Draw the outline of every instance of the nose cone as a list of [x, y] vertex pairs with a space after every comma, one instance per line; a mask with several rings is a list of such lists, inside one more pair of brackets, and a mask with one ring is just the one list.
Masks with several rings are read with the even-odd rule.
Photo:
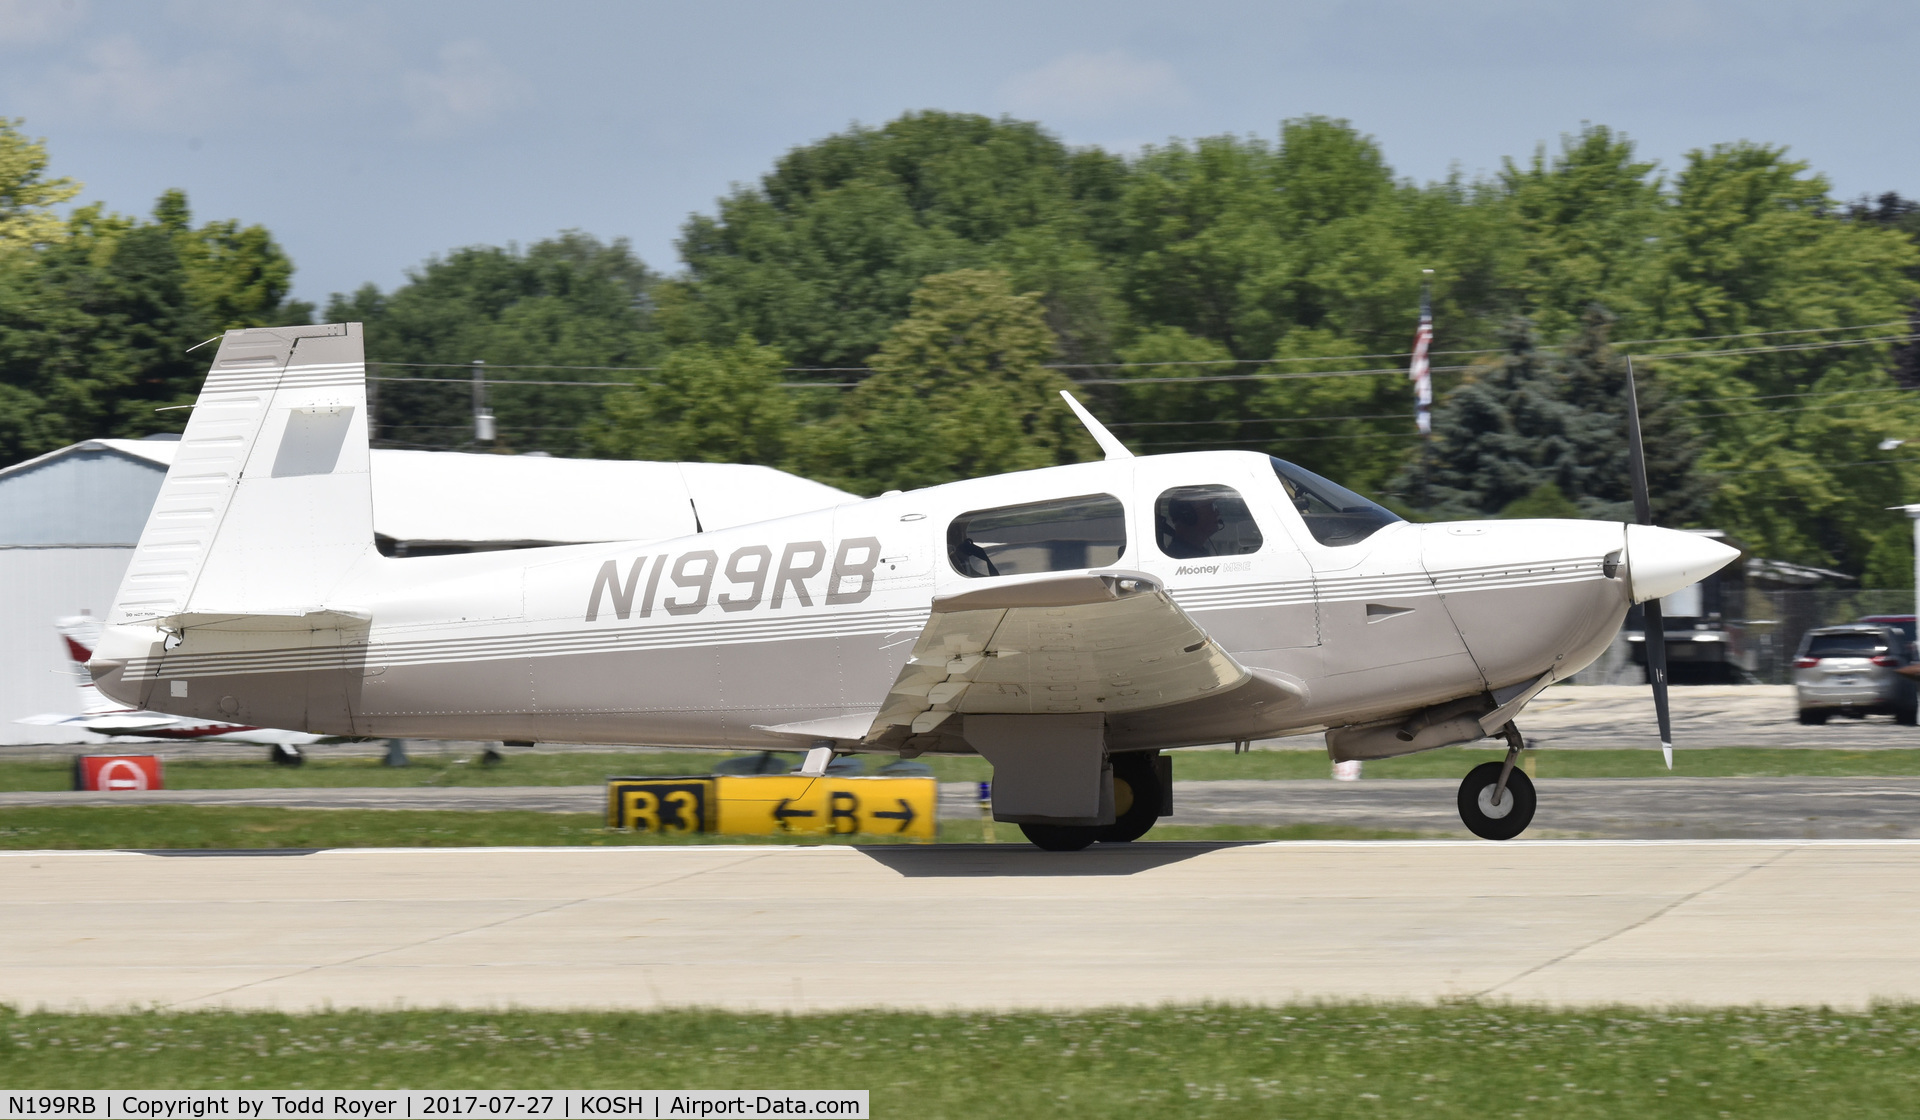
[[1725, 566], [1739, 555], [1737, 550], [1702, 535], [1651, 526], [1627, 525], [1626, 530], [1626, 549], [1632, 601], [1638, 603], [1666, 596], [1702, 579]]

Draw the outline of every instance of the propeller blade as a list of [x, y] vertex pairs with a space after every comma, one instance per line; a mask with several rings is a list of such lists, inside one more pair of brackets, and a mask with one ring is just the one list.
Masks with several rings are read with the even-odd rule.
[[1627, 410], [1626, 414], [1629, 449], [1629, 471], [1637, 524], [1652, 525], [1652, 513], [1645, 465], [1644, 448], [1637, 402], [1637, 394], [1630, 356], [1626, 363]]
[[1671, 724], [1668, 696], [1668, 682], [1663, 617], [1658, 599], [1651, 599], [1642, 604], [1645, 615], [1645, 641], [1649, 680], [1652, 686], [1659, 732], [1666, 768], [1671, 770], [1673, 763]]
[[[1657, 720], [1665, 764], [1670, 771], [1673, 761], [1664, 626], [1658, 599], [1648, 599], [1643, 605], [1645, 623], [1644, 634], [1649, 680], [1653, 689]], [[1643, 525], [1652, 525], [1652, 515], [1636, 389], [1631, 357], [1627, 357], [1627, 422], [1629, 449], [1629, 469], [1637, 523]]]

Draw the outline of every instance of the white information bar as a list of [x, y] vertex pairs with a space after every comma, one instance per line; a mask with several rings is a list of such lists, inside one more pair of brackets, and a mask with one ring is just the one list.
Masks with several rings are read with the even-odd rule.
[[868, 1090], [633, 1090], [474, 1091], [470, 1090], [226, 1090], [0, 1091], [0, 1118], [87, 1120], [360, 1120], [506, 1118], [517, 1120], [698, 1120], [745, 1117], [832, 1117], [868, 1120]]

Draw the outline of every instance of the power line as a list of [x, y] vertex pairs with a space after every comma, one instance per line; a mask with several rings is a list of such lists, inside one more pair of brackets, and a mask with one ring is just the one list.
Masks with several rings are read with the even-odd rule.
[[[1367, 420], [1412, 420], [1408, 411], [1377, 414], [1356, 414], [1332, 416], [1250, 417], [1229, 416], [1210, 419], [1108, 423], [1107, 427], [1129, 429], [1263, 423], [1310, 423]], [[1714, 401], [1737, 402], [1834, 396], [1854, 394], [1915, 393], [1912, 389], [1894, 387], [1874, 389], [1851, 389], [1751, 396], [1670, 397], [1667, 401]], [[1872, 400], [1800, 407], [1772, 408], [1757, 408], [1739, 411], [1692, 414], [1690, 419], [1700, 419], [1765, 415], [1788, 412], [1799, 412], [1882, 406], [1886, 402]]]
[[[1396, 375], [1404, 374], [1406, 370], [1396, 367], [1303, 373], [1267, 373], [1216, 375], [1188, 377], [1079, 379], [1074, 383], [1084, 385], [1109, 385], [1194, 384], [1215, 382], [1278, 380], [1329, 377]], [[1664, 354], [1636, 356], [1643, 361], [1687, 359], [1721, 356], [1749, 355], [1762, 353], [1819, 350], [1907, 341], [1920, 338], [1920, 333], [1821, 343], [1795, 343], [1772, 346], [1700, 351], [1687, 351]], [[1432, 366], [1433, 373], [1465, 371], [1474, 367], [1468, 365]]]
[[[1911, 462], [1920, 462], [1920, 457], [1905, 457], [1901, 458], [1866, 460], [1838, 463], [1817, 462], [1812, 467], [1829, 468]], [[1796, 466], [1732, 471], [1718, 470], [1704, 472], [1719, 475], [1741, 475], [1761, 473], [1777, 473], [1789, 471], [1805, 471], [1813, 468], [1805, 466]]]
[[1406, 411], [1380, 414], [1365, 414], [1337, 416], [1260, 417], [1232, 417], [1209, 420], [1158, 421], [1142, 422], [1118, 422], [1106, 424], [1110, 428], [1138, 428], [1190, 426], [1223, 423], [1298, 423], [1380, 419], [1412, 419]]
[[1920, 338], [1920, 334], [1909, 333], [1901, 335], [1890, 335], [1858, 340], [1842, 340], [1819, 343], [1798, 343], [1761, 347], [1737, 348], [1703, 351], [1683, 351], [1664, 354], [1634, 355], [1641, 360], [1649, 361], [1720, 356], [1733, 356], [1763, 353], [1808, 351], [1910, 341]]
[[[1257, 359], [1219, 359], [1100, 363], [1046, 363], [1041, 368], [1063, 370], [1256, 365], [1411, 358], [1405, 351], [1384, 353], [1333, 355]], [[1904, 319], [1876, 323], [1829, 327], [1739, 332], [1731, 334], [1691, 336], [1616, 341], [1609, 344], [1613, 349], [1630, 346], [1865, 330], [1907, 325]], [[621, 372], [659, 372], [663, 366], [488, 363], [488, 369], [537, 369]], [[368, 361], [369, 366], [403, 368], [472, 370], [471, 363]], [[872, 367], [782, 367], [783, 373], [876, 373]], [[1790, 346], [1644, 356], [1648, 359], [1715, 354], [1730, 354], [1804, 348], [1818, 348], [1818, 344], [1800, 347]], [[574, 382], [489, 380], [489, 384], [533, 384], [579, 386], [631, 384], [617, 381]], [[1502, 348], [1435, 351], [1430, 353], [1450, 356], [1504, 353]], [[843, 387], [857, 383], [788, 382], [789, 387]], [[1354, 375], [1379, 372], [1404, 372], [1398, 369], [1338, 371], [1326, 375]], [[1865, 344], [1903, 337], [1889, 336], [1880, 339], [1844, 340], [1830, 345]], [[1121, 383], [1151, 383], [1152, 379], [1125, 379], [1115, 382], [1081, 380], [1088, 384]], [[434, 381], [440, 378], [384, 378], [375, 380]], [[1563, 346], [1540, 346], [1540, 350], [1560, 350]], [[1442, 367], [1458, 371], [1466, 366]], [[1169, 380], [1200, 380], [1183, 378]]]
[[1404, 439], [1423, 438], [1421, 433], [1387, 433], [1374, 432], [1341, 435], [1224, 441], [1193, 440], [1189, 441], [1143, 441], [1136, 445], [1143, 448], [1157, 447], [1199, 446], [1212, 447], [1289, 445], [1308, 442], [1345, 441], [1368, 439]]

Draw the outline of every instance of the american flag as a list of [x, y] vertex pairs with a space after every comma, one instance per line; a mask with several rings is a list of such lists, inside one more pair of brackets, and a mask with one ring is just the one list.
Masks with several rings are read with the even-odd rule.
[[1428, 354], [1433, 335], [1432, 318], [1429, 291], [1423, 283], [1420, 318], [1414, 343], [1409, 375], [1414, 384], [1417, 429], [1422, 435], [1431, 434], [1431, 415], [1432, 393], [1429, 358]]

